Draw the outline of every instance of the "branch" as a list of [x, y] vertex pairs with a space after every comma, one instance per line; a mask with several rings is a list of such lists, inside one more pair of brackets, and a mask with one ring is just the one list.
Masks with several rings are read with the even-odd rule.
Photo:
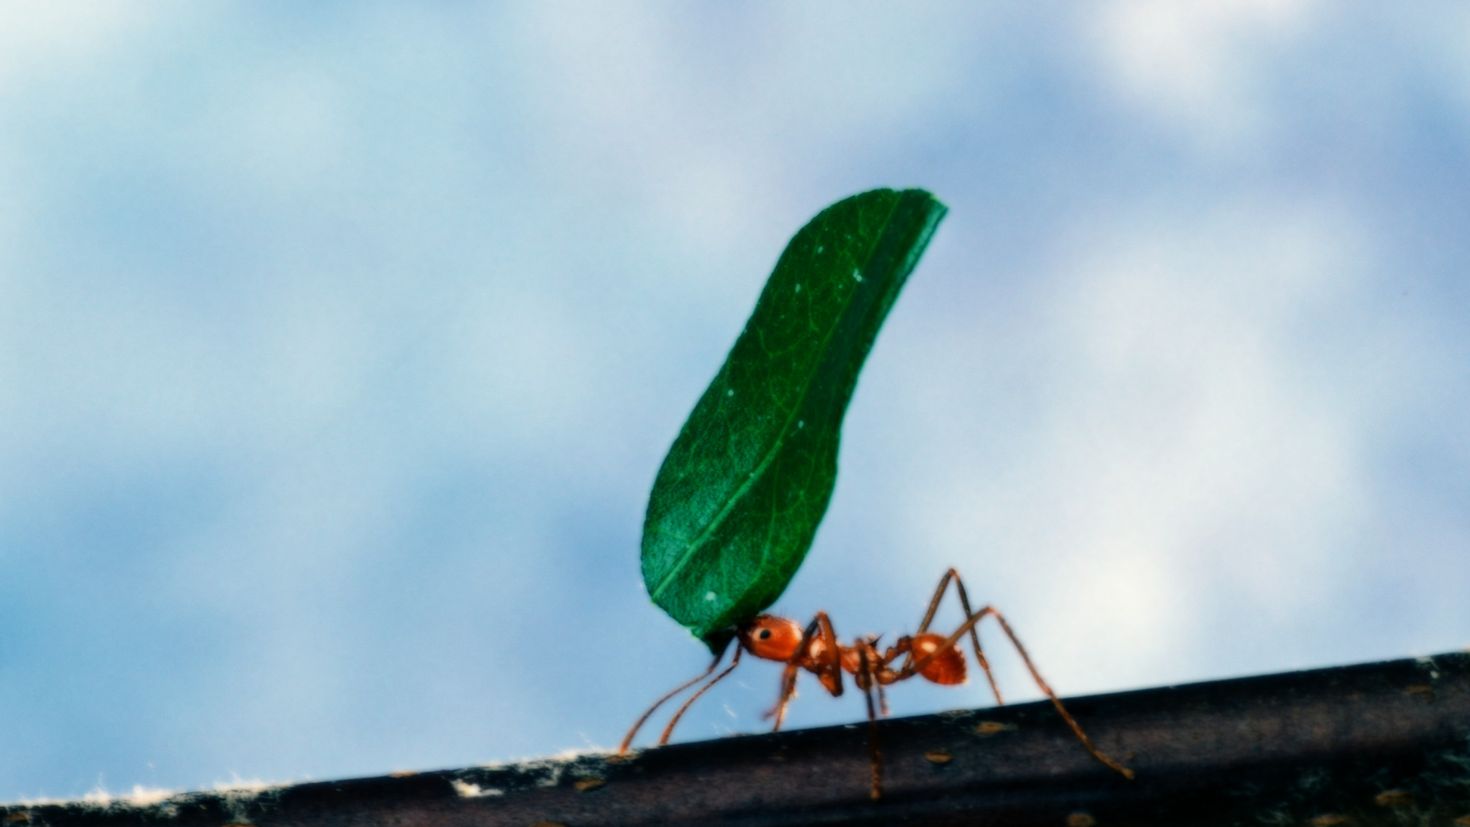
[[969, 824], [1086, 827], [1116, 825], [1451, 825], [1470, 827], [1470, 653], [1439, 656], [1069, 699], [1067, 705], [1103, 749], [1137, 770], [1137, 781], [1127, 782], [1089, 758], [1046, 702], [883, 721], [878, 729], [885, 767], [883, 800], [869, 802], [866, 724], [730, 738], [648, 750], [621, 761], [605, 755], [281, 787], [259, 792], [187, 793], [145, 806], [85, 803], [0, 807], [0, 825], [299, 825], [306, 827], [395, 824], [446, 827], [497, 825], [622, 825]]

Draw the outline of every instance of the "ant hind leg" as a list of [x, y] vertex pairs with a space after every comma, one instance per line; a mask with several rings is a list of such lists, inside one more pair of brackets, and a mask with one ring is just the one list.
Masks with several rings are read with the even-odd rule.
[[[987, 606], [969, 616], [966, 620], [936, 651], [941, 651], [955, 644], [966, 632], [973, 632], [974, 627], [987, 616], [993, 616], [1025, 665], [1037, 687], [1043, 691], [1065, 723], [1086, 750], [1098, 761], [1128, 779], [1134, 778], [1134, 772], [1098, 749], [1037, 669], [1025, 648], [1003, 615], [992, 606]], [[932, 657], [932, 653], [915, 662], [912, 667], [906, 665], [902, 673], [906, 677], [921, 669]]]
[[[951, 567], [944, 574], [930, 602], [916, 635], [926, 633], [947, 590], [948, 585], [953, 582], [966, 619], [975, 614], [969, 601], [967, 591], [959, 574], [955, 568]], [[1004, 701], [996, 680], [981, 645], [977, 628], [971, 625], [969, 634], [977, 664], [984, 673], [998, 705], [1004, 705]], [[911, 654], [905, 666], [913, 664], [913, 658]]]

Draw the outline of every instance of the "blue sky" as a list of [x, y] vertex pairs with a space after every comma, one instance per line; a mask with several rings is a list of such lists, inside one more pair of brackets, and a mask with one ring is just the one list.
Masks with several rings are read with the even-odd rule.
[[[637, 562], [646, 490], [676, 430], [731, 344], [787, 237], [826, 203], [873, 186], [923, 186], [952, 208], [874, 349], [848, 418], [834, 503], [805, 566], [775, 609], [801, 618], [827, 608], [843, 635], [911, 630], [944, 567], [959, 566], [976, 598], [1005, 610], [1055, 687], [1076, 694], [1445, 651], [1470, 644], [1470, 437], [1470, 67], [1464, 6], [1143, 0], [1100, 4], [530, 4], [473, 9], [461, 4], [8, 4], [0, 22], [0, 725], [0, 800], [437, 768], [611, 746], [648, 701], [705, 665], [705, 649], [646, 601]], [[689, 717], [684, 739], [760, 730], [779, 670], [753, 663]], [[958, 691], [906, 686], [890, 694], [897, 715], [987, 703], [975, 683]], [[859, 699], [828, 700], [811, 684], [791, 712], [799, 727], [861, 718]], [[1018, 700], [1036, 696], [1012, 658], [998, 653], [1002, 681]]]

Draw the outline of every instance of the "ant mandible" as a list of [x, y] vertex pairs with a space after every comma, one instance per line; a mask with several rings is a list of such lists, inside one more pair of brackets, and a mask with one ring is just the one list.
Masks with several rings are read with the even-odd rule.
[[[827, 613], [819, 611], [804, 629], [793, 620], [766, 614], [759, 615], [736, 629], [737, 645], [731, 662], [683, 703], [663, 730], [657, 745], [666, 745], [681, 718], [699, 698], [736, 668], [744, 651], [754, 657], [785, 663], [777, 703], [764, 717], [774, 719], [773, 731], [780, 729], [788, 706], [795, 693], [797, 674], [803, 669], [816, 675], [824, 689], [835, 698], [843, 693], [842, 672], [850, 674], [856, 687], [864, 692], [870, 729], [871, 799], [881, 797], [882, 763], [876, 739], [876, 717], [888, 714], [885, 687], [917, 676], [939, 685], [956, 685], [966, 682], [966, 660], [956, 644], [968, 634], [978, 666], [983, 670], [998, 704], [1005, 704], [982, 648], [976, 627], [985, 617], [994, 617], [1035, 681], [1089, 755], [1129, 780], [1135, 773], [1097, 748], [1040, 674], [1004, 616], [989, 604], [973, 612], [962, 579], [953, 567], [943, 575], [916, 633], [903, 636], [880, 654], [876, 635], [859, 638], [850, 646], [840, 644]], [[948, 637], [927, 631], [950, 584], [954, 583], [966, 620]], [[725, 655], [723, 648], [704, 672], [663, 695], [634, 723], [619, 747], [618, 754], [626, 754], [640, 727], [666, 702], [713, 674]]]

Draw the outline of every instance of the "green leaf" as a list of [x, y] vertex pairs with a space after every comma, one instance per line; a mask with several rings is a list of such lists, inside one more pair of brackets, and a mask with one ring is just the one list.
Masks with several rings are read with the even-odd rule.
[[791, 239], [725, 362], [683, 426], [655, 480], [644, 525], [641, 568], [651, 600], [713, 649], [722, 648], [737, 625], [752, 618], [779, 597], [802, 562], [828, 505], [835, 482], [840, 427], [861, 368], [885, 317], [947, 208], [923, 190], [880, 190], [854, 195], [823, 210]]

